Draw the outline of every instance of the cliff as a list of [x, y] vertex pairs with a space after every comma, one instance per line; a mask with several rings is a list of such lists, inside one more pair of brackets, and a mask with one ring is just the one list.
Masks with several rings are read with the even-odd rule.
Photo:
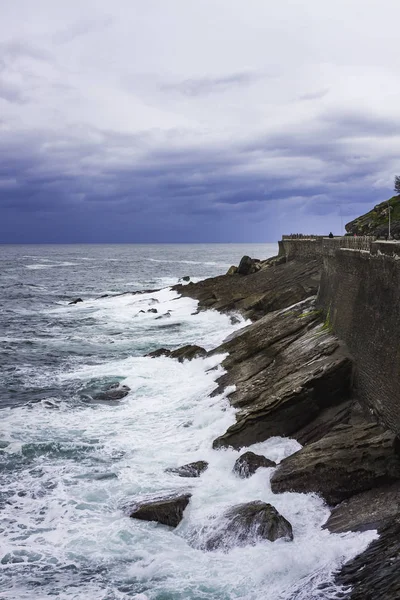
[[391, 235], [397, 239], [400, 239], [400, 196], [394, 196], [388, 200], [376, 205], [372, 210], [345, 225], [346, 233], [353, 235], [364, 235], [373, 236], [381, 238], [385, 238], [388, 234], [389, 212], [389, 206], [391, 211]]
[[[277, 435], [295, 437], [304, 447], [280, 463], [270, 479], [273, 492], [316, 492], [334, 509], [325, 526], [333, 532], [376, 529], [383, 534], [366, 552], [347, 565], [337, 577], [338, 582], [346, 586], [345, 598], [371, 600], [397, 600], [399, 587], [400, 547], [397, 540], [400, 518], [400, 380], [400, 345], [397, 340], [400, 329], [400, 244], [361, 235], [333, 239], [316, 236], [284, 236], [279, 245], [279, 257], [258, 263], [245, 276], [232, 267], [227, 275], [176, 288], [180, 293], [199, 299], [199, 310], [211, 308], [228, 312], [238, 311], [253, 321], [212, 352], [228, 353], [223, 363], [225, 374], [219, 379], [216, 393], [231, 387], [230, 402], [236, 409], [236, 423], [214, 442], [214, 448], [230, 446], [241, 448]], [[363, 215], [359, 231], [379, 231], [367, 227], [369, 217]], [[380, 559], [382, 555], [391, 557], [382, 577]], [[385, 214], [374, 208], [376, 212], [375, 224]], [[400, 207], [400, 197], [395, 197], [396, 205]]]

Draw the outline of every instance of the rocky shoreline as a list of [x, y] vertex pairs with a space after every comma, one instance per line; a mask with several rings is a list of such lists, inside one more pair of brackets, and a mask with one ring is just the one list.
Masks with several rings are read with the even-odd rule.
[[[213, 309], [233, 314], [240, 313], [253, 323], [239, 330], [209, 354], [227, 354], [222, 364], [226, 373], [217, 381], [216, 394], [231, 386], [234, 390], [227, 398], [237, 410], [236, 423], [214, 441], [213, 448], [231, 447], [239, 449], [275, 436], [293, 437], [303, 445], [302, 449], [282, 461], [277, 467], [267, 459], [248, 452], [242, 455], [236, 468], [238, 476], [249, 477], [260, 466], [275, 468], [271, 480], [272, 491], [276, 494], [289, 491], [319, 494], [333, 510], [324, 527], [333, 532], [358, 531], [377, 529], [382, 535], [365, 552], [343, 567], [336, 577], [337, 583], [343, 586], [345, 597], [352, 600], [399, 599], [400, 579], [397, 573], [400, 557], [398, 513], [400, 504], [400, 457], [398, 440], [394, 433], [383, 427], [357, 395], [353, 385], [354, 361], [346, 346], [333, 332], [329, 322], [316, 304], [323, 259], [317, 257], [288, 260], [281, 256], [261, 262], [244, 257], [238, 268], [232, 267], [226, 275], [174, 288], [178, 293], [199, 300], [199, 310]], [[207, 550], [225, 547], [228, 539], [238, 544], [249, 543], [249, 531], [257, 531], [257, 536], [273, 540], [279, 537], [293, 539], [290, 524], [271, 505], [236, 506], [227, 517], [226, 532], [207, 543]], [[182, 496], [154, 499], [136, 508], [130, 515], [135, 518], [145, 518], [176, 526], [182, 518], [183, 510], [190, 500], [190, 492]], [[188, 346], [170, 353], [162, 349], [152, 355], [164, 354], [182, 361], [205, 355], [205, 351], [197, 346]], [[191, 464], [175, 470], [178, 476], [198, 478], [208, 465]], [[382, 556], [388, 556], [383, 569], [381, 564]]]

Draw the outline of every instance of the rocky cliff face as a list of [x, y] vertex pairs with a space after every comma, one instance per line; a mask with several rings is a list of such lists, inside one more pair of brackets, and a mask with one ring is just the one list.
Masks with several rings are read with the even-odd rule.
[[[274, 493], [293, 491], [318, 493], [335, 509], [325, 527], [335, 532], [376, 528], [383, 534], [366, 552], [347, 565], [339, 575], [337, 581], [345, 586], [344, 598], [398, 600], [400, 585], [400, 553], [398, 541], [400, 513], [400, 446], [396, 424], [400, 423], [398, 393], [393, 385], [398, 379], [398, 361], [399, 345], [396, 340], [400, 324], [397, 298], [400, 262], [396, 256], [385, 256], [380, 251], [373, 256], [355, 249], [343, 250], [336, 246], [328, 255], [312, 255], [311, 247], [323, 249], [324, 244], [311, 243], [287, 255], [282, 244], [280, 257], [251, 266], [243, 276], [233, 266], [227, 275], [176, 288], [180, 293], [199, 299], [199, 308], [241, 312], [254, 323], [238, 331], [213, 352], [228, 353], [223, 363], [226, 372], [218, 381], [217, 393], [229, 386], [234, 386], [228, 400], [237, 409], [236, 423], [214, 442], [214, 448], [230, 446], [241, 448], [274, 436], [294, 436], [304, 447], [277, 466], [271, 478]], [[377, 234], [385, 219], [385, 207], [384, 203], [348, 226], [349, 232]], [[381, 578], [380, 556], [387, 558]], [[316, 297], [322, 271], [323, 275], [317, 302]], [[395, 197], [396, 203], [400, 210], [400, 197]]]
[[389, 206], [391, 211], [391, 235], [400, 240], [400, 196], [395, 196], [377, 205], [367, 213], [346, 224], [345, 228], [347, 233], [353, 235], [364, 235], [380, 237], [385, 237], [388, 233], [389, 211]]

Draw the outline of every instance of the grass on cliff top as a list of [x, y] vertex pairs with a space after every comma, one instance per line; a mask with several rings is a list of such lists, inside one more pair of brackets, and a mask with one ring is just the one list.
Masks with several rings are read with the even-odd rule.
[[400, 195], [397, 195], [376, 205], [373, 209], [346, 225], [346, 232], [349, 225], [350, 227], [350, 231], [357, 229], [360, 234], [365, 233], [369, 233], [368, 229], [374, 229], [388, 223], [389, 218], [387, 209], [389, 204], [392, 208], [391, 215], [391, 219], [393, 222], [400, 221]]

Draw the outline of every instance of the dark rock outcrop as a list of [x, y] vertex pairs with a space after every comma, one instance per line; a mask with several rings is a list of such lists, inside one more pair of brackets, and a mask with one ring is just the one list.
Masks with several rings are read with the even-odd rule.
[[323, 527], [334, 533], [339, 533], [347, 531], [363, 531], [371, 529], [382, 529], [400, 514], [400, 481], [390, 485], [371, 489], [351, 497], [338, 505], [332, 510], [331, 515]]
[[208, 467], [208, 462], [202, 460], [191, 463], [175, 468], [167, 468], [166, 471], [167, 472], [175, 474], [181, 477], [192, 478], [196, 478], [200, 476]]
[[376, 486], [392, 483], [400, 478], [400, 459], [397, 452], [394, 434], [375, 424], [354, 425], [340, 425], [324, 438], [305, 447], [282, 461], [271, 478], [271, 488], [274, 493], [290, 492], [315, 492], [321, 495], [329, 504], [334, 505], [354, 495]]
[[230, 509], [224, 514], [225, 524], [221, 527], [217, 533], [211, 535], [205, 542], [205, 549], [210, 550], [222, 549], [227, 551], [233, 547], [254, 544], [262, 540], [275, 541], [280, 538], [285, 538], [288, 540], [293, 540], [293, 534], [291, 525], [272, 505], [259, 501], [256, 501], [238, 505]]
[[184, 276], [178, 281], [189, 282], [191, 278], [189, 277], [191, 276]]
[[156, 521], [167, 526], [175, 527], [180, 523], [183, 517], [183, 513], [188, 504], [191, 497], [190, 493], [179, 495], [171, 495], [140, 502], [134, 506], [130, 516], [132, 518], [149, 521]]
[[148, 357], [154, 358], [155, 357], [165, 356], [170, 358], [174, 358], [181, 362], [185, 360], [191, 360], [195, 358], [201, 357], [205, 357], [207, 355], [207, 351], [203, 348], [199, 346], [195, 345], [187, 345], [172, 351], [168, 349], [161, 348], [146, 355]]
[[366, 551], [347, 563], [336, 577], [336, 584], [347, 589], [346, 600], [400, 600], [400, 520], [398, 516], [381, 531], [379, 539], [373, 541]]
[[261, 261], [256, 261], [248, 256], [246, 255], [242, 257], [242, 258], [237, 269], [237, 273], [240, 275], [249, 275], [256, 272], [259, 268], [259, 267], [258, 263]]
[[183, 296], [188, 296], [198, 300], [200, 310], [213, 308], [222, 312], [237, 311], [247, 318], [257, 320], [269, 312], [285, 308], [308, 297], [317, 294], [322, 264], [322, 256], [311, 259], [285, 262], [285, 257], [277, 259], [271, 259], [258, 263], [260, 268], [256, 272], [244, 277], [224, 275], [200, 281], [192, 285], [177, 285], [173, 289]]
[[152, 309], [148, 309], [147, 312], [147, 313], [151, 313], [155, 314], [159, 312], [158, 311], [156, 308], [150, 308]]
[[84, 301], [80, 298], [77, 298], [69, 302], [69, 305], [75, 305], [75, 304], [83, 302]]
[[267, 468], [272, 467], [276, 467], [276, 463], [262, 455], [258, 455], [250, 451], [248, 451], [240, 456], [236, 461], [233, 468], [233, 471], [242, 478], [247, 478], [254, 474], [257, 470], [262, 467]]
[[229, 385], [235, 385], [236, 389], [229, 397], [231, 404], [239, 409], [236, 415], [237, 422], [228, 429], [226, 433], [214, 441], [214, 448], [226, 446], [238, 448], [266, 440], [272, 436], [296, 436], [296, 432], [307, 426], [324, 410], [342, 402], [349, 396], [351, 387], [352, 363], [345, 347], [320, 321], [320, 315], [310, 299], [293, 307], [289, 310], [280, 311], [267, 315], [255, 323], [241, 330], [213, 352], [229, 352], [222, 364], [227, 373], [219, 379], [215, 393], [219, 393]]

